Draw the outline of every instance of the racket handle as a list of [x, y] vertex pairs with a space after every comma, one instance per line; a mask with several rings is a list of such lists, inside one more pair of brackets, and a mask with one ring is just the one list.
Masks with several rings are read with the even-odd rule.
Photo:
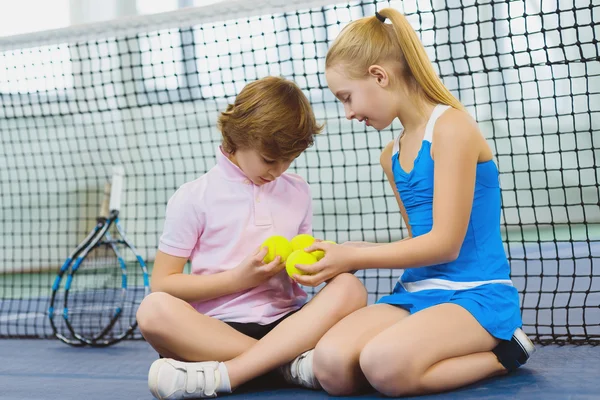
[[111, 190], [111, 184], [110, 182], [106, 182], [104, 186], [104, 191], [103, 198], [100, 209], [99, 214], [100, 217], [108, 217], [110, 209], [109, 210], [109, 205]]
[[122, 190], [123, 190], [124, 170], [122, 166], [113, 166], [113, 173], [111, 185], [111, 191], [109, 208], [111, 212], [112, 211], [116, 210], [116, 211], [120, 210]]

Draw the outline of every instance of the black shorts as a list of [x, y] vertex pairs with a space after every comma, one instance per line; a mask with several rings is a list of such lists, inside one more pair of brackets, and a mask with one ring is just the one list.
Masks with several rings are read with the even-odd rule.
[[285, 315], [279, 319], [268, 324], [263, 325], [256, 323], [243, 323], [222, 321], [244, 335], [251, 337], [257, 340], [260, 340], [284, 320], [298, 311], [299, 310], [295, 310]]

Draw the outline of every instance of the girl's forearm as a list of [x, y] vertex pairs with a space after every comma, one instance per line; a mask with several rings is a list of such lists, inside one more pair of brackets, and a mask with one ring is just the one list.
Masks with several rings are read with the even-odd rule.
[[445, 244], [447, 241], [441, 239], [432, 232], [411, 239], [407, 238], [399, 241], [378, 246], [368, 247], [364, 247], [356, 250], [354, 259], [352, 269], [377, 269], [381, 268], [402, 269], [422, 267], [452, 261], [458, 256], [458, 253], [448, 245]]
[[[349, 241], [347, 242], [342, 243], [343, 246], [346, 246], [358, 248], [373, 247], [377, 247], [387, 245], [390, 243], [378, 243], [362, 241]], [[399, 241], [404, 241], [410, 239], [410, 237], [406, 237], [402, 239]]]

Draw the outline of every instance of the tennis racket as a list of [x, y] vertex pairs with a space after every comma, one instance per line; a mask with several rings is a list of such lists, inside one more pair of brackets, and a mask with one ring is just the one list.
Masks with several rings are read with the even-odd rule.
[[[135, 314], [140, 303], [149, 292], [149, 279], [145, 263], [133, 245], [128, 239], [119, 221], [119, 214], [123, 184], [123, 167], [114, 167], [113, 172], [112, 183], [106, 186], [100, 213], [95, 227], [67, 258], [59, 270], [53, 286], [49, 314], [51, 323], [55, 336], [64, 342], [74, 346], [87, 345], [99, 347], [114, 344], [133, 333], [137, 325]], [[62, 324], [56, 321], [55, 308], [60, 305], [62, 299]], [[60, 291], [61, 284], [65, 276], [64, 291]]]

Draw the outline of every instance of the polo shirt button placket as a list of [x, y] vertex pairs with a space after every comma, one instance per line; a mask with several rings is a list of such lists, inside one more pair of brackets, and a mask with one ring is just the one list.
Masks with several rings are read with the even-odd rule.
[[263, 201], [264, 199], [264, 195], [261, 191], [261, 186], [254, 186], [253, 191], [254, 203], [255, 225], [259, 226], [268, 225], [272, 225], [272, 221], [271, 214], [267, 202]]

